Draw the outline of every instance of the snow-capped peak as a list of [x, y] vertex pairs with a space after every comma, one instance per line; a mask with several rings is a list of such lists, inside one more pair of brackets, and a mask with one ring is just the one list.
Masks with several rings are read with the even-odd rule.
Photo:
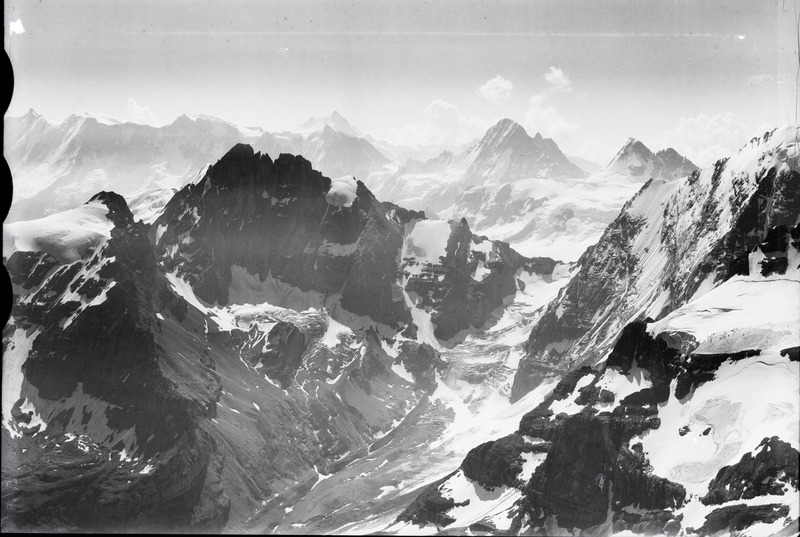
[[15, 251], [44, 251], [64, 263], [72, 263], [79, 259], [87, 249], [95, 247], [109, 238], [114, 224], [109, 216], [112, 209], [108, 200], [99, 195], [79, 207], [45, 217], [40, 219], [14, 222], [3, 226], [3, 255], [8, 259]]
[[189, 125], [204, 124], [209, 124], [213, 126], [220, 126], [227, 129], [236, 131], [241, 135], [243, 139], [248, 139], [260, 137], [264, 132], [261, 127], [242, 127], [228, 121], [215, 116], [200, 114], [181, 114], [172, 124], [172, 126], [188, 127]]
[[513, 180], [531, 177], [585, 177], [584, 173], [566, 158], [553, 140], [544, 138], [539, 132], [532, 138], [521, 125], [508, 118], [503, 118], [487, 131], [481, 140], [472, 150], [472, 162], [467, 174], [470, 179], [483, 182], [488, 178], [496, 180]]
[[307, 137], [314, 133], [323, 131], [326, 126], [340, 133], [355, 137], [364, 138], [363, 133], [353, 127], [338, 111], [334, 111], [328, 117], [312, 117], [295, 130], [297, 133]]
[[636, 175], [640, 175], [644, 172], [647, 165], [654, 157], [654, 153], [640, 141], [634, 138], [629, 138], [605, 169], [610, 169], [625, 174]]
[[[516, 122], [508, 118], [503, 118], [487, 131], [480, 143], [481, 146], [500, 145], [514, 144], [513, 145], [523, 144], [532, 140], [523, 127]], [[542, 136], [537, 133], [540, 140]]]
[[112, 117], [100, 114], [92, 113], [82, 109], [79, 109], [74, 111], [72, 115], [65, 119], [64, 123], [80, 120], [93, 120], [101, 124], [108, 125], [117, 125], [123, 123], [119, 120]]
[[668, 148], [654, 153], [640, 141], [634, 138], [629, 138], [605, 169], [614, 172], [624, 175], [645, 180], [654, 177], [666, 179], [681, 177], [685, 176], [698, 169], [692, 162], [672, 148]]
[[[24, 132], [28, 131], [36, 125], [42, 126], [48, 124], [46, 119], [32, 108], [30, 108], [24, 115], [17, 117], [5, 117], [5, 124], [8, 125], [12, 124], [16, 126], [11, 129]], [[6, 144], [10, 145], [7, 140]]]

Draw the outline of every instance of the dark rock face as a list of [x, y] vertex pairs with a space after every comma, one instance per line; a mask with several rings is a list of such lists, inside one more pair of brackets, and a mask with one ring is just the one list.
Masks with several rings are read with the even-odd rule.
[[[551, 274], [557, 262], [549, 258], [525, 258], [512, 249], [504, 242], [492, 241], [492, 259], [486, 259], [486, 253], [471, 247], [489, 240], [484, 237], [476, 236], [470, 231], [466, 218], [458, 222], [451, 222], [451, 232], [447, 242], [446, 251], [439, 264], [431, 266], [420, 274], [410, 275], [405, 286], [406, 291], [419, 296], [418, 307], [433, 309], [431, 319], [436, 326], [434, 334], [439, 340], [447, 341], [464, 329], [481, 327], [486, 323], [493, 311], [502, 306], [505, 298], [514, 294], [517, 289], [515, 274], [521, 269], [538, 274]], [[472, 277], [480, 263], [484, 263], [490, 272], [479, 281]]]
[[679, 353], [675, 350], [670, 348], [666, 342], [660, 338], [654, 338], [646, 332], [647, 322], [635, 322], [626, 326], [606, 362], [606, 367], [618, 367], [622, 372], [627, 374], [630, 370], [631, 366], [635, 364], [649, 372], [654, 386], [668, 384], [678, 362]]
[[521, 362], [512, 387], [511, 400], [516, 401], [537, 385], [544, 376], [553, 371], [567, 371], [580, 360], [565, 359], [570, 351], [560, 352], [555, 344], [580, 340], [592, 327], [595, 314], [601, 307], [619, 298], [618, 284], [620, 276], [627, 276], [636, 269], [636, 259], [630, 252], [629, 237], [635, 236], [642, 225], [640, 219], [629, 217], [623, 208], [623, 213], [609, 226], [600, 241], [585, 252], [577, 262], [581, 269], [560, 293], [558, 298], [550, 304], [540, 320], [533, 328], [526, 344], [527, 355]]
[[23, 291], [29, 291], [42, 283], [51, 270], [60, 264], [53, 256], [43, 252], [35, 252], [15, 251], [6, 262], [5, 265], [11, 279], [12, 285], [21, 287]]
[[[166, 269], [187, 280], [201, 300], [222, 305], [230, 303], [230, 289], [248, 279], [246, 286], [270, 287], [275, 281], [336, 299], [346, 310], [399, 330], [411, 326], [411, 317], [404, 299], [398, 262], [407, 226], [425, 215], [378, 201], [359, 181], [352, 203], [333, 203], [326, 199], [332, 181], [313, 170], [305, 159], [283, 154], [275, 161], [245, 145], [237, 145], [207, 172], [206, 177], [175, 194], [154, 226], [157, 248]], [[525, 259], [504, 243], [492, 242], [497, 257], [490, 259], [469, 246], [487, 240], [473, 235], [465, 221], [453, 224], [443, 262], [420, 275], [409, 276], [404, 289], [421, 297], [418, 306], [431, 310], [437, 338], [447, 340], [463, 329], [482, 326], [507, 297], [517, 292], [515, 274], [519, 269], [550, 275], [556, 262], [546, 258]], [[471, 277], [480, 263], [484, 263], [490, 272], [480, 282]]]
[[[639, 532], [676, 534], [681, 529], [681, 520], [672, 512], [684, 504], [687, 494], [683, 486], [655, 475], [639, 444], [630, 445], [633, 437], [661, 426], [656, 403], [668, 399], [670, 383], [679, 372], [680, 354], [661, 339], [650, 336], [646, 331], [646, 322], [628, 325], [618, 341], [606, 366], [628, 372], [635, 366], [647, 371], [655, 389], [648, 388], [625, 398], [610, 412], [593, 408], [614, 400], [614, 395], [597, 386], [605, 371], [584, 366], [568, 373], [538, 406], [523, 416], [516, 434], [482, 444], [470, 451], [460, 467], [465, 476], [487, 489], [505, 485], [520, 488], [525, 496], [519, 505], [518, 530], [526, 517], [531, 528], [546, 527], [548, 518], [555, 515], [559, 527], [575, 531], [611, 525], [619, 532], [626, 529]], [[437, 520], [443, 520], [451, 506], [437, 493], [440, 483], [425, 490], [408, 510], [406, 520], [415, 520], [412, 514], [435, 504]], [[518, 480], [525, 452], [547, 453], [526, 484]], [[586, 407], [577, 414], [554, 414], [552, 404], [569, 398]], [[535, 443], [527, 443], [524, 437], [533, 437]], [[635, 508], [638, 514], [628, 512], [627, 507]]]
[[[790, 248], [800, 251], [800, 223], [791, 228], [785, 225], [781, 225], [772, 227], [768, 231], [764, 241], [758, 246], [758, 250], [765, 256], [760, 262], [760, 272], [762, 276], [767, 277], [773, 274], [785, 274], [789, 267], [788, 252]], [[795, 269], [799, 267], [791, 267]]]
[[788, 356], [790, 359], [790, 361], [800, 361], [800, 346], [796, 347], [792, 347], [780, 350], [780, 354], [783, 356]]
[[566, 419], [554, 436], [552, 446], [545, 461], [538, 467], [525, 490], [529, 513], [535, 514], [539, 509], [546, 513], [556, 514], [560, 526], [569, 528], [578, 527], [583, 529], [601, 524], [607, 519], [610, 485], [603, 480], [598, 482], [597, 477], [603, 475], [618, 449], [611, 437], [608, 422], [580, 414]]
[[682, 514], [677, 518], [669, 511], [661, 511], [652, 513], [640, 514], [625, 512], [614, 512], [612, 529], [614, 533], [629, 531], [637, 535], [662, 535], [673, 536], [678, 534], [681, 528], [681, 522]]
[[439, 352], [426, 343], [420, 343], [413, 341], [404, 341], [401, 345], [399, 354], [397, 359], [412, 375], [417, 386], [429, 393], [433, 393], [436, 388], [436, 372], [443, 369], [446, 364], [441, 358]]
[[[548, 435], [553, 443], [545, 460], [537, 469], [525, 489], [526, 499], [525, 510], [536, 520], [544, 520], [548, 514], [555, 514], [561, 527], [585, 529], [605, 523], [610, 505], [615, 513], [620, 513], [623, 507], [630, 505], [655, 511], [680, 507], [685, 500], [685, 491], [682, 486], [651, 474], [641, 454], [624, 447], [623, 443], [637, 432], [658, 424], [644, 421], [634, 430], [626, 426], [629, 417], [604, 414], [597, 416], [581, 413], [559, 421], [557, 426], [549, 428]], [[528, 429], [526, 433], [538, 434], [539, 430]], [[661, 521], [660, 529], [671, 516]]]
[[167, 268], [188, 280], [199, 297], [211, 303], [227, 304], [233, 266], [237, 265], [263, 281], [269, 276], [305, 291], [317, 291], [326, 295], [341, 293], [341, 305], [352, 312], [392, 326], [409, 319], [397, 281], [396, 261], [403, 241], [403, 222], [391, 217], [360, 181], [351, 207], [330, 205], [325, 199], [332, 181], [313, 170], [306, 159], [283, 154], [274, 163], [268, 155], [256, 154], [250, 146], [237, 145], [212, 167], [201, 181], [178, 192], [168, 204], [155, 227], [166, 226], [157, 246]]
[[[265, 343], [256, 337], [255, 345], [251, 344], [240, 350], [240, 354], [249, 364], [262, 371], [271, 378], [279, 382], [285, 390], [294, 379], [295, 374], [302, 364], [303, 354], [306, 349], [306, 336], [294, 325], [285, 321], [278, 321], [269, 332]], [[255, 325], [250, 331], [256, 331]]]
[[[580, 414], [554, 416], [550, 407], [553, 402], [571, 397], [579, 404], [592, 405], [601, 401], [602, 391], [595, 384], [603, 373], [585, 366], [568, 373], [540, 405], [521, 418], [519, 433], [548, 440], [552, 445], [545, 460], [536, 470], [525, 488], [526, 500], [525, 508], [535, 522], [542, 523], [549, 514], [556, 515], [561, 527], [586, 529], [605, 523], [610, 505], [613, 512], [614, 529], [651, 532], [674, 531], [681, 523], [665, 510], [681, 507], [687, 495], [683, 486], [652, 474], [649, 463], [642, 454], [640, 444], [630, 445], [630, 438], [660, 426], [655, 404], [668, 399], [670, 382], [678, 372], [679, 354], [660, 339], [648, 335], [645, 322], [626, 326], [605, 365], [627, 372], [634, 366], [647, 370], [654, 386], [624, 398], [613, 412], [599, 412], [588, 405]], [[634, 517], [622, 509], [628, 505], [648, 512]], [[579, 390], [575, 387], [588, 374], [594, 377]]]
[[532, 450], [520, 434], [512, 434], [497, 440], [487, 442], [478, 446], [470, 451], [462, 463], [461, 468], [469, 479], [477, 482], [489, 490], [505, 485], [511, 486], [520, 485], [517, 476], [522, 469], [522, 459], [520, 455], [524, 452]]
[[771, 523], [789, 514], [789, 506], [777, 504], [750, 506], [743, 504], [738, 504], [714, 510], [707, 516], [702, 527], [697, 529], [689, 528], [688, 530], [704, 535], [711, 535], [721, 532], [738, 532], [757, 522]]
[[714, 479], [710, 482], [708, 492], [701, 500], [706, 504], [720, 504], [731, 501], [767, 495], [783, 495], [787, 485], [796, 490], [798, 486], [798, 462], [800, 455], [791, 445], [775, 437], [764, 438], [756, 449], [755, 454], [747, 453], [736, 464], [721, 468]]
[[621, 508], [628, 505], [633, 505], [639, 508], [657, 512], [662, 509], [678, 508], [683, 504], [686, 497], [686, 492], [683, 486], [672, 482], [667, 479], [652, 475], [647, 461], [641, 452], [641, 445], [628, 449], [621, 449], [613, 470], [612, 479], [614, 486], [613, 492], [615, 507]]
[[408, 224], [416, 220], [421, 220], [426, 218], [425, 213], [421, 211], [410, 210], [399, 206], [393, 203], [385, 201], [381, 203], [382, 208], [389, 214], [391, 218], [399, 220], [403, 224]]
[[675, 392], [676, 398], [681, 399], [690, 393], [695, 388], [702, 383], [710, 381], [715, 378], [714, 372], [719, 368], [721, 364], [728, 360], [736, 361], [759, 355], [760, 349], [740, 351], [736, 353], [720, 354], [691, 354], [680, 364], [680, 372], [677, 377], [677, 384]]
[[425, 488], [423, 492], [397, 517], [397, 521], [411, 522], [418, 525], [423, 525], [428, 523], [432, 523], [438, 526], [446, 526], [453, 523], [455, 519], [446, 513], [456, 505], [453, 499], [443, 497], [439, 487], [457, 472], [454, 472]]
[[[387, 433], [397, 420], [413, 421], [427, 402], [423, 389], [397, 376], [375, 330], [345, 333], [336, 343], [322, 341], [327, 328], [324, 314], [270, 308], [256, 311], [249, 329], [225, 328], [179, 296], [164, 276], [149, 239], [158, 231], [133, 221], [116, 195], [104, 194], [96, 199], [109, 208], [109, 216], [116, 224], [109, 240], [70, 265], [51, 261], [42, 286], [37, 271], [28, 276], [29, 267], [48, 262], [44, 255], [16, 255], [13, 273], [20, 294], [4, 337], [4, 350], [21, 333], [36, 336], [24, 365], [23, 396], [12, 409], [16, 437], [3, 428], [3, 528], [98, 530], [137, 529], [160, 532], [178, 528], [221, 529], [229, 519], [240, 525], [261, 507], [260, 498], [274, 496], [274, 487], [295, 481], [299, 488], [312, 486], [321, 472], [330, 473], [367, 453], [379, 433]], [[408, 350], [408, 360], [422, 380], [432, 381], [432, 367], [439, 367], [439, 358], [424, 347]], [[265, 382], [265, 375], [284, 389]], [[47, 426], [42, 435], [39, 415]], [[390, 442], [391, 432], [381, 439]]]
[[745, 203], [741, 200], [733, 200], [744, 204], [739, 225], [716, 246], [714, 252], [717, 266], [725, 266], [724, 279], [737, 274], [745, 275], [749, 274], [748, 254], [758, 249], [764, 254], [765, 258], [761, 263], [761, 274], [766, 276], [775, 272], [780, 274], [785, 272], [787, 265], [787, 251], [788, 247], [800, 248], [800, 243], [796, 242], [800, 234], [797, 224], [797, 208], [800, 203], [800, 196], [796, 193], [800, 187], [800, 174], [797, 170], [779, 171], [773, 167], [762, 174], [758, 187], [752, 197]]
[[[169, 363], [168, 341], [157, 327], [156, 312], [168, 310], [177, 298], [168, 291], [166, 282], [157, 269], [155, 256], [142, 224], [135, 223], [123, 199], [112, 193], [102, 193], [94, 198], [109, 207], [108, 217], [114, 224], [109, 241], [74, 263], [52, 268], [49, 284], [14, 304], [11, 322], [4, 331], [4, 346], [11, 331], [22, 329], [38, 331], [22, 368], [29, 389], [24, 394], [46, 422], [49, 443], [31, 440], [21, 456], [5, 427], [2, 431], [4, 460], [3, 522], [20, 528], [32, 523], [39, 527], [72, 527], [76, 529], [111, 529], [139, 521], [147, 527], [164, 528], [191, 524], [193, 509], [203, 489], [213, 440], [199, 428], [199, 421], [208, 414], [219, 381], [198, 356], [193, 391], [187, 398], [184, 384], [163, 371], [160, 364]], [[126, 446], [143, 459], [159, 458], [159, 471], [139, 473], [120, 465]], [[210, 527], [222, 527], [227, 517], [223, 497], [209, 513]], [[86, 448], [68, 447], [65, 433], [86, 435]], [[18, 411], [15, 416], [22, 425], [29, 422], [33, 413]], [[6, 453], [18, 458], [10, 475]], [[33, 270], [33, 279], [21, 285], [31, 289], [40, 276]], [[83, 406], [64, 406], [63, 400], [84, 401]], [[95, 438], [99, 426], [109, 437]]]

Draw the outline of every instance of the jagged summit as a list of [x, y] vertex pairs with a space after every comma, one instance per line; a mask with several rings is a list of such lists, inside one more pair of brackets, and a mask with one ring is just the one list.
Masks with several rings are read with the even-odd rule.
[[112, 210], [124, 210], [130, 212], [125, 198], [121, 195], [112, 191], [101, 191], [91, 197], [87, 202], [88, 203], [98, 201], [102, 203]]
[[124, 197], [112, 191], [101, 191], [93, 196], [87, 203], [98, 201], [104, 204], [109, 210], [107, 217], [116, 227], [126, 227], [131, 225], [134, 221], [133, 215]]
[[605, 169], [607, 170], [645, 180], [654, 177], [666, 179], [686, 176], [699, 168], [690, 161], [672, 148], [668, 148], [654, 153], [642, 142], [634, 138], [629, 138]]
[[500, 119], [493, 127], [488, 130], [480, 142], [480, 146], [493, 146], [493, 148], [498, 149], [502, 146], [516, 146], [523, 149], [526, 144], [529, 144], [532, 139], [520, 124], [508, 118]]
[[247, 186], [248, 191], [254, 189], [251, 195], [278, 195], [279, 191], [296, 191], [296, 195], [322, 195], [330, 186], [330, 179], [314, 169], [311, 162], [302, 156], [288, 153], [282, 153], [274, 159], [269, 154], [256, 151], [251, 144], [239, 143], [232, 147], [214, 164], [209, 167], [204, 177], [196, 184], [204, 193], [213, 186], [224, 188]]
[[[41, 130], [49, 125], [46, 119], [31, 107], [25, 114], [17, 117], [11, 116], [7, 116], [4, 120], [5, 129], [12, 131], [24, 131], [31, 132], [31, 130]], [[6, 155], [12, 149], [11, 145], [7, 140], [5, 146]]]
[[252, 145], [245, 143], [237, 143], [227, 152], [220, 158], [219, 162], [235, 158], [245, 158], [254, 156], [256, 153]]
[[532, 177], [584, 177], [585, 173], [567, 159], [553, 140], [545, 138], [538, 132], [532, 138], [520, 124], [508, 118], [503, 118], [491, 127], [472, 150], [472, 163], [467, 174], [471, 181], [482, 181], [488, 178], [495, 180], [513, 180]]
[[330, 176], [354, 175], [358, 177], [365, 177], [371, 172], [390, 162], [383, 154], [363, 137], [337, 129], [337, 125], [325, 122], [319, 130], [313, 131], [308, 134], [302, 152], [304, 156], [314, 163], [315, 167]]
[[645, 172], [647, 164], [653, 159], [654, 153], [640, 141], [634, 138], [628, 138], [626, 142], [605, 168], [622, 173], [634, 175], [641, 175]]
[[359, 130], [355, 128], [337, 111], [333, 111], [329, 116], [323, 117], [311, 117], [304, 123], [297, 128], [294, 132], [307, 136], [323, 130], [328, 127], [340, 133], [355, 137], [361, 138], [365, 136]]

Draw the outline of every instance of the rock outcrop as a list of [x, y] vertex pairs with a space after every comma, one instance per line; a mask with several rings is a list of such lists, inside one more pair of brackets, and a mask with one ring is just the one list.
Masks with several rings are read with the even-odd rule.
[[237, 145], [209, 170], [202, 180], [183, 189], [169, 202], [155, 226], [163, 231], [156, 243], [166, 267], [188, 280], [200, 298], [210, 303], [228, 304], [234, 271], [239, 267], [251, 278], [276, 280], [305, 291], [314, 291], [327, 295], [341, 293], [341, 306], [357, 315], [366, 315], [391, 327], [409, 319], [397, 282], [395, 261], [402, 245], [403, 226], [401, 221], [390, 216], [359, 181], [350, 204], [338, 206], [329, 204], [326, 196], [332, 181], [312, 169], [310, 163], [301, 157], [282, 155], [274, 163], [269, 156], [256, 153], [248, 145]]
[[[516, 293], [518, 286], [517, 277], [520, 271], [547, 277], [552, 274], [557, 262], [549, 258], [527, 258], [517, 253], [506, 243], [499, 241], [490, 241], [485, 237], [477, 236], [472, 233], [466, 220], [449, 222], [449, 233], [444, 250], [440, 252], [425, 252], [429, 257], [439, 254], [436, 262], [422, 263], [407, 250], [404, 266], [406, 275], [405, 291], [417, 297], [416, 308], [430, 310], [435, 337], [446, 342], [463, 330], [482, 327], [490, 318], [493, 312], [504, 305], [505, 300]], [[413, 231], [410, 241], [417, 240]]]
[[472, 449], [467, 455], [462, 463], [461, 468], [467, 477], [489, 490], [505, 485], [514, 486], [519, 484], [518, 475], [521, 471], [523, 461], [521, 457], [521, 453], [532, 451], [532, 447], [526, 443], [523, 437], [518, 434], [512, 434], [497, 440], [487, 442]]
[[[200, 425], [211, 414], [218, 386], [218, 377], [200, 352], [194, 360], [195, 374], [189, 394], [186, 379], [176, 375], [180, 359], [171, 357], [169, 335], [160, 329], [156, 313], [167, 310], [179, 299], [170, 293], [142, 224], [135, 223], [124, 199], [113, 193], [100, 193], [89, 201], [104, 203], [113, 226], [110, 238], [74, 263], [58, 266], [44, 254], [38, 254], [45, 267], [50, 267], [45, 280], [34, 270], [29, 279], [14, 270], [27, 264], [9, 264], [15, 278], [30, 294], [19, 296], [12, 309], [12, 320], [4, 331], [4, 355], [21, 334], [30, 334], [30, 349], [20, 368], [25, 377], [12, 422], [3, 428], [3, 527], [71, 528], [82, 530], [111, 530], [141, 521], [152, 529], [191, 525], [193, 510], [203, 489], [214, 441]], [[221, 498], [206, 516], [209, 527], [220, 528], [227, 521], [227, 503]], [[15, 442], [21, 433], [28, 448], [20, 450]], [[17, 259], [36, 255], [15, 253]]]
[[399, 353], [396, 359], [412, 376], [417, 386], [429, 393], [433, 393], [436, 388], [436, 376], [437, 372], [443, 370], [446, 364], [441, 358], [440, 353], [433, 348], [429, 344], [406, 340], [401, 343]]
[[745, 454], [740, 461], [733, 465], [721, 468], [714, 479], [709, 483], [708, 492], [702, 499], [703, 503], [711, 506], [737, 500], [744, 500], [767, 495], [784, 495], [787, 487], [798, 489], [798, 463], [800, 455], [791, 445], [774, 436], [764, 439], [752, 453]]

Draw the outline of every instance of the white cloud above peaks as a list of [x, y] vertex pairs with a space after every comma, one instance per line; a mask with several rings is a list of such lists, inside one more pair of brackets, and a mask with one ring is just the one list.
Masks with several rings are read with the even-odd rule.
[[509, 99], [513, 90], [513, 85], [511, 81], [499, 75], [498, 75], [483, 84], [478, 88], [478, 93], [483, 97], [496, 104]]
[[388, 137], [391, 143], [416, 147], [431, 145], [440, 145], [455, 148], [476, 138], [482, 136], [486, 129], [491, 126], [491, 122], [475, 116], [466, 116], [462, 114], [457, 106], [441, 99], [436, 99], [424, 111], [422, 115], [422, 121], [391, 131]]
[[737, 115], [729, 112], [724, 114], [708, 115], [701, 113], [694, 117], [684, 117], [679, 119], [676, 126], [663, 134], [652, 144], [657, 147], [672, 147], [701, 167], [713, 164], [717, 159], [730, 156], [741, 148], [754, 134]]
[[127, 100], [128, 117], [134, 123], [153, 125], [156, 121], [156, 117], [148, 106], [139, 105], [135, 99], [132, 97]]
[[551, 138], [559, 138], [573, 133], [579, 129], [579, 125], [564, 118], [555, 107], [544, 103], [545, 95], [541, 94], [534, 94], [529, 100], [529, 107], [526, 113], [525, 120], [527, 125], [544, 136]]
[[551, 65], [546, 73], [545, 72], [544, 79], [553, 91], [562, 91], [568, 93], [572, 91], [572, 83], [568, 76], [559, 68]]
[[573, 97], [580, 96], [573, 89], [572, 82], [562, 69], [551, 65], [543, 76], [547, 86], [542, 92], [534, 94], [529, 98], [529, 104], [525, 117], [526, 125], [532, 130], [539, 132], [545, 137], [560, 138], [571, 135], [577, 131], [580, 126], [564, 117], [552, 102], [557, 94], [566, 93]]

